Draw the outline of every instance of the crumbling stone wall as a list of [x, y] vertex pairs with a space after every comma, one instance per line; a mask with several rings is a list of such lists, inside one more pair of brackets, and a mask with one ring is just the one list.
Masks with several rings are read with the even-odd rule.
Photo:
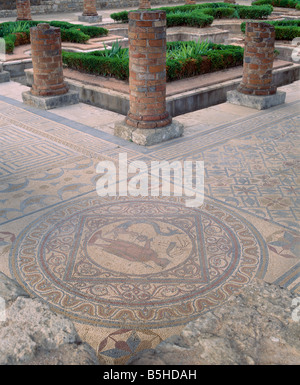
[[[31, 4], [31, 14], [38, 14], [58, 12], [78, 12], [83, 11], [83, 0], [30, 0]], [[98, 11], [102, 9], [124, 8], [131, 7], [138, 7], [139, 3], [139, 0], [96, 0], [96, 6]], [[5, 17], [16, 16], [16, 2], [11, 0], [2, 0], [0, 3], [0, 17]], [[182, 2], [182, 0], [151, 0], [151, 5], [153, 6], [163, 4], [173, 3], [174, 4]]]

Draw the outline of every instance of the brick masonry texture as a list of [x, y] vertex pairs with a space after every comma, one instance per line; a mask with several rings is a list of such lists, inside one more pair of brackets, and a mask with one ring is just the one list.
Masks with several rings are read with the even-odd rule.
[[17, 13], [17, 20], [31, 20], [31, 11], [30, 0], [18, 0], [16, 1]]
[[246, 26], [245, 49], [244, 53], [243, 78], [241, 83], [238, 88], [239, 92], [249, 95], [255, 95], [259, 96], [272, 95], [276, 93], [276, 87], [272, 83], [272, 70], [274, 58], [275, 31], [274, 26], [266, 23], [247, 22]]
[[149, 9], [151, 8], [151, 4], [150, 1], [146, 0], [140, 0], [139, 4], [139, 8], [137, 9]]
[[98, 13], [96, 9], [96, 0], [84, 0], [84, 5], [83, 16], [97, 16], [98, 14]]
[[166, 109], [166, 13], [163, 11], [141, 11], [143, 10], [129, 13], [129, 69], [130, 73], [129, 80], [130, 104], [130, 109], [125, 122], [132, 127], [145, 128], [156, 128], [163, 127], [171, 123], [171, 118]]
[[64, 83], [61, 50], [61, 34], [59, 28], [51, 27], [47, 24], [44, 23], [30, 29], [32, 57], [34, 78], [34, 83], [32, 87], [31, 93], [36, 96], [51, 96], [62, 95], [68, 92], [68, 86]]

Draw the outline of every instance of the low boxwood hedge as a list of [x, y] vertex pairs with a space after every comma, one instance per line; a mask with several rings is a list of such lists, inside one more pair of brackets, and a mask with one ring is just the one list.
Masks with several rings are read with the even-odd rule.
[[167, 15], [166, 19], [167, 27], [182, 26], [198, 27], [201, 28], [211, 25], [214, 19], [213, 16], [208, 15], [203, 13], [199, 11], [194, 11], [196, 12], [185, 12], [171, 13]]
[[[292, 40], [297, 37], [300, 37], [300, 20], [281, 20], [279, 21], [266, 21], [266, 23], [273, 25], [274, 25], [275, 29], [275, 40]], [[244, 21], [241, 25], [241, 31], [245, 33], [246, 24]]]
[[105, 36], [108, 34], [108, 30], [100, 27], [86, 26], [80, 24], [76, 25], [67, 22], [55, 21], [46, 22], [44, 21], [19, 21], [15, 22], [5, 22], [0, 24], [0, 37], [4, 38], [6, 46], [6, 53], [13, 53], [14, 47], [18, 45], [30, 43], [30, 28], [35, 26], [41, 23], [47, 23], [54, 27], [58, 27], [61, 29], [61, 33], [62, 41], [65, 41], [79, 43], [84, 43], [91, 38], [101, 36]]
[[[253, 6], [244, 6], [227, 3], [205, 3], [203, 4], [187, 5], [168, 7], [163, 7], [152, 9], [155, 10], [162, 10], [166, 11], [167, 25], [168, 27], [174, 25], [174, 19], [178, 24], [179, 17], [174, 17], [173, 15], [184, 13], [185, 15], [190, 14], [194, 14], [194, 21], [201, 13], [216, 18], [231, 18], [235, 17], [245, 19], [251, 18], [260, 19], [265, 19], [272, 13], [273, 8], [270, 4]], [[120, 22], [128, 22], [128, 17], [129, 11], [121, 11], [123, 12], [113, 13], [109, 16], [115, 21]], [[187, 25], [185, 19], [180, 19], [185, 23], [180, 25]], [[171, 17], [172, 21], [168, 21]]]
[[300, 6], [300, 0], [258, 0], [254, 2], [251, 4], [256, 5], [260, 5], [269, 4], [276, 7], [292, 8], [296, 8], [297, 5]]
[[[166, 73], [167, 81], [172, 81], [201, 74], [220, 70], [234, 66], [242, 65], [243, 61], [243, 48], [236, 46], [208, 43], [208, 51], [203, 55], [194, 55], [175, 60], [171, 58], [167, 59], [166, 66]], [[102, 51], [98, 51], [87, 53], [62, 52], [63, 62], [66, 67], [95, 75], [110, 76], [123, 80], [129, 80], [129, 67], [128, 48], [118, 50], [118, 56], [110, 55], [111, 50]], [[167, 51], [185, 46], [190, 46], [198, 44], [192, 41], [188, 42], [180, 42], [175, 42], [167, 43]]]

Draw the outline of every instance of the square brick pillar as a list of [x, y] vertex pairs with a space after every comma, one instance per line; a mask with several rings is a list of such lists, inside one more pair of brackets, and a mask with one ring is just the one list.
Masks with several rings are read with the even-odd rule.
[[234, 104], [238, 104], [258, 109], [265, 109], [280, 104], [284, 103], [285, 97], [285, 93], [277, 91], [276, 87], [272, 83], [272, 71], [274, 58], [275, 38], [275, 31], [274, 26], [266, 23], [254, 22], [246, 22], [246, 30], [243, 71], [242, 83], [238, 86], [236, 91], [229, 91], [227, 94], [227, 100]]
[[16, 0], [17, 16], [17, 20], [32, 20], [31, 13], [30, 4], [30, 0]]
[[78, 103], [79, 99], [78, 93], [70, 91], [68, 85], [64, 82], [62, 56], [61, 51], [61, 35], [60, 28], [52, 27], [48, 24], [41, 23], [30, 29], [31, 49], [33, 68], [33, 75], [34, 81], [31, 91], [22, 94], [24, 102], [33, 106], [44, 109], [49, 109], [66, 105]]
[[177, 122], [173, 121], [166, 109], [166, 15], [165, 11], [138, 10], [129, 13], [129, 79], [130, 101], [130, 109], [124, 122], [116, 124], [114, 132], [115, 135], [142, 145], [152, 145], [170, 139], [181, 136], [183, 132], [183, 126]]
[[96, 9], [96, 0], [84, 0], [84, 4], [83, 5], [84, 7], [83, 14], [77, 18], [79, 19], [77, 20], [85, 22], [94, 23], [101, 22], [102, 20], [102, 16], [99, 15]]

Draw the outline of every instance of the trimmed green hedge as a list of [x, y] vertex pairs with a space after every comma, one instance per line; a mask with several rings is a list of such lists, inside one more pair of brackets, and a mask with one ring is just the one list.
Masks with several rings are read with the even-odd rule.
[[[273, 25], [274, 25], [275, 29], [275, 40], [292, 40], [297, 37], [300, 37], [300, 20], [281, 20], [279, 21], [266, 21], [266, 23]], [[241, 25], [241, 31], [245, 33], [246, 24], [244, 21]]]
[[[67, 22], [55, 21], [46, 22], [44, 21], [34, 21], [29, 21], [5, 22], [0, 24], [0, 37], [4, 38], [6, 45], [6, 53], [13, 53], [14, 47], [17, 45], [30, 43], [30, 28], [35, 26], [41, 23], [47, 23], [54, 27], [58, 27], [61, 29], [61, 33], [62, 41], [66, 42], [84, 43], [91, 38], [101, 36], [105, 36], [108, 34], [108, 30], [100, 27], [86, 26], [80, 24], [76, 25]], [[27, 39], [22, 40], [22, 35], [26, 33]]]
[[[189, 16], [186, 15], [194, 15], [194, 17], [190, 16], [190, 20], [193, 20], [193, 25], [199, 24], [199, 26], [206, 26], [200, 20], [200, 13], [216, 18], [231, 18], [235, 17], [245, 19], [263, 19], [268, 17], [272, 12], [273, 8], [270, 4], [257, 6], [243, 6], [227, 3], [206, 3], [202, 4], [188, 5], [156, 8], [152, 10], [162, 10], [166, 11], [167, 27], [178, 25], [190, 25], [190, 23], [183, 19]], [[123, 22], [128, 22], [128, 11], [123, 11], [121, 12], [111, 14], [110, 16], [114, 21]], [[173, 15], [181, 15], [183, 24], [178, 24], [181, 17]], [[200, 21], [197, 22], [196, 19]]]
[[79, 71], [97, 75], [105, 76], [114, 77], [121, 80], [127, 80], [129, 77], [129, 62], [121, 59], [117, 57], [104, 56], [100, 54], [90, 53], [78, 53], [62, 51], [62, 55], [63, 63], [68, 67]]
[[[199, 54], [195, 54], [190, 57], [185, 57], [175, 60], [170, 57], [166, 63], [167, 75], [167, 81], [171, 81], [220, 70], [234, 66], [242, 65], [243, 61], [243, 48], [236, 46], [206, 43], [207, 52], [203, 55]], [[112, 50], [98, 51], [87, 53], [62, 52], [63, 63], [69, 68], [92, 74], [104, 76], [111, 76], [121, 80], [129, 80], [129, 67], [128, 48], [116, 50], [116, 56], [111, 55]], [[175, 42], [167, 43], [167, 52], [182, 47], [191, 47], [199, 44], [192, 41], [188, 42], [180, 42]]]
[[256, 1], [251, 4], [256, 5], [260, 5], [269, 4], [276, 7], [295, 8], [296, 8], [297, 5], [300, 6], [300, 1], [298, 0], [258, 0]]
[[196, 12], [185, 12], [171, 13], [167, 15], [166, 19], [167, 27], [181, 26], [200, 27], [198, 28], [205, 27], [211, 25], [214, 19], [213, 16], [207, 15], [199, 11], [194, 11]]

